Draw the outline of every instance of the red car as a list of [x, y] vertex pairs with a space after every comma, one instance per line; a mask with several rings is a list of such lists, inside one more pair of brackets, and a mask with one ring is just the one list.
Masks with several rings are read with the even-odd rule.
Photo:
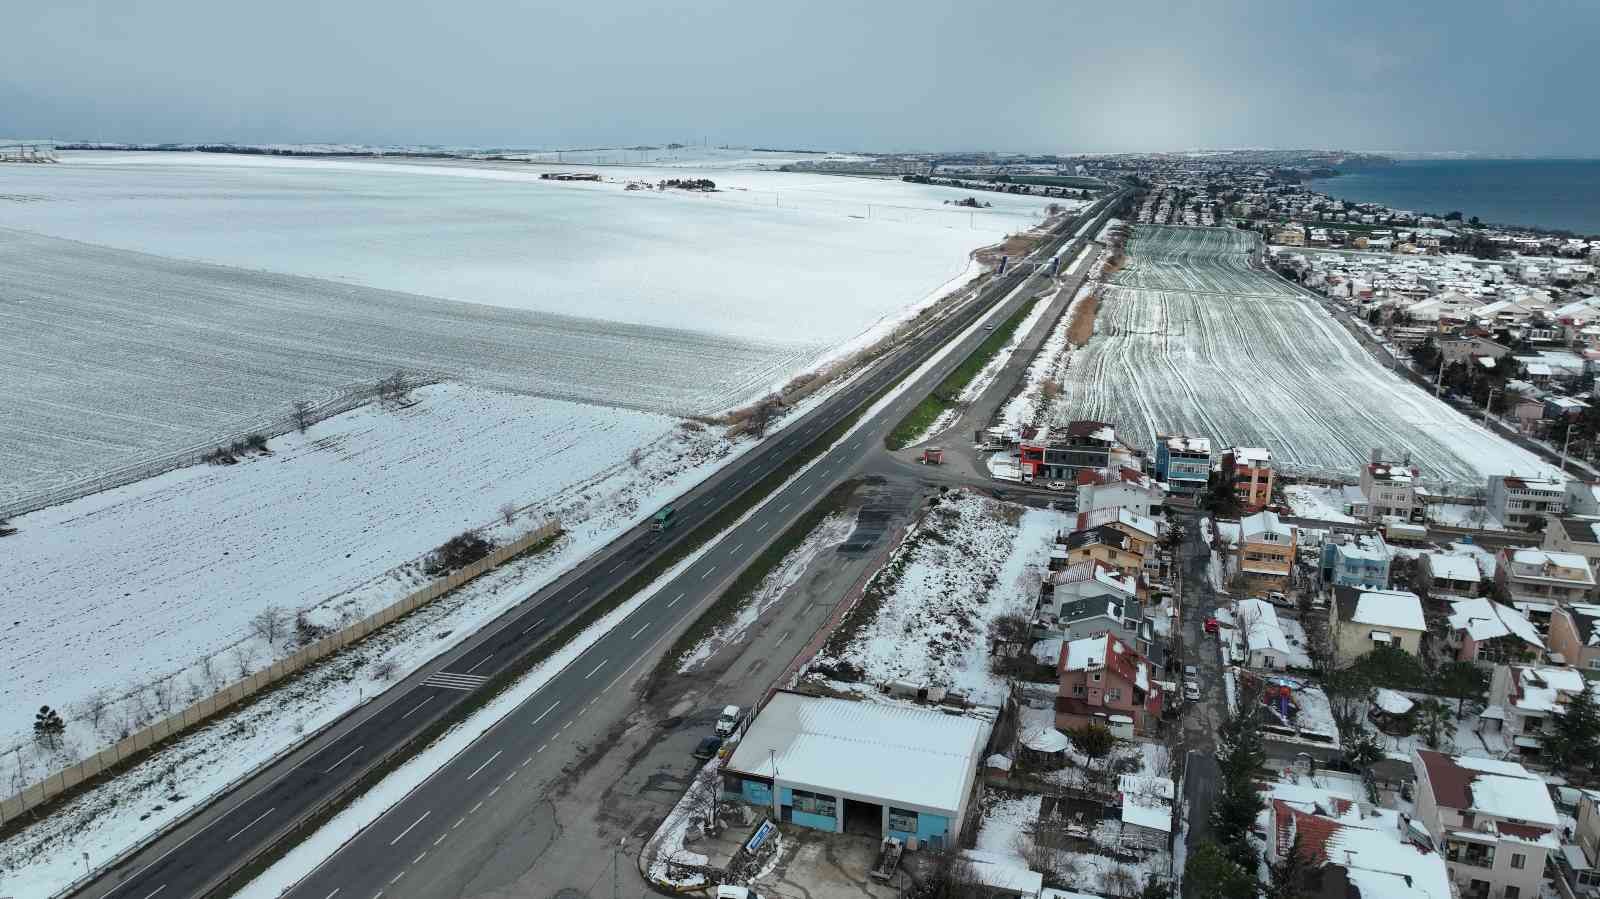
[[1209, 617], [1205, 619], [1203, 626], [1206, 633], [1215, 634], [1218, 632], [1218, 623], [1216, 619]]

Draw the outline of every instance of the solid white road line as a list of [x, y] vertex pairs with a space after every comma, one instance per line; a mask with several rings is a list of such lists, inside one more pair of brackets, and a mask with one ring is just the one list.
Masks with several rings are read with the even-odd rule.
[[551, 713], [554, 709], [560, 705], [560, 701], [557, 701], [544, 712], [535, 719], [532, 724], [536, 725]]
[[330, 773], [344, 762], [348, 760], [359, 751], [364, 748], [364, 744], [354, 749], [325, 769], [323, 773]]
[[403, 838], [431, 814], [431, 809], [426, 811], [415, 821], [391, 841], [389, 845], [393, 846]]
[[255, 819], [241, 828], [228, 838], [226, 842], [230, 842], [243, 833], [255, 824], [259, 822], [276, 809], [273, 807], [264, 812]]
[[470, 674], [490, 659], [493, 655], [490, 655], [481, 660], [466, 671], [465, 674]]
[[647, 629], [651, 626], [648, 623], [643, 625], [631, 635], [630, 640], [635, 639]]
[[467, 780], [470, 780], [474, 777], [501, 755], [504, 750], [497, 750], [493, 755], [479, 766], [468, 776]]
[[401, 716], [402, 720], [408, 717], [422, 707], [433, 700], [436, 696], [429, 696]]

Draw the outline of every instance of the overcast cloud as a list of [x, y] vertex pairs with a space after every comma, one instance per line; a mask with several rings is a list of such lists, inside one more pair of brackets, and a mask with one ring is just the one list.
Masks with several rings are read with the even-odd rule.
[[418, 4], [381, 0], [286, 0], [249, 4], [212, 0], [67, 0], [28, 4], [12, 1], [0, 39], [0, 135], [133, 141], [337, 142], [565, 147], [696, 139], [747, 145], [852, 149], [990, 149], [1070, 152], [1256, 146], [1593, 155], [1600, 146], [1600, 117], [1594, 113], [1600, 2], [1418, 2], [1385, 4], [1022, 0], [996, 5], [942, 0], [773, 3], [714, 0], [673, 8], [652, 2], [550, 3], [543, 0], [472, 0]]

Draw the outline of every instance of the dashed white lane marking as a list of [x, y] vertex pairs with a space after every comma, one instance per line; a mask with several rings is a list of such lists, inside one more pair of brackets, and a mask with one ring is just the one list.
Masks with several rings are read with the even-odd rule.
[[755, 529], [759, 532], [765, 529], [770, 523], [769, 521], [764, 521]]
[[536, 751], [536, 755], [543, 752], [548, 746], [548, 742], [540, 746]]
[[525, 634], [537, 628], [544, 623], [548, 619], [542, 618], [521, 632]]
[[648, 624], [643, 625], [631, 635], [630, 639], [635, 639], [647, 629], [651, 626], [647, 623]]
[[730, 554], [739, 552], [743, 545], [742, 541], [729, 550]]
[[536, 725], [552, 712], [561, 704], [558, 700], [537, 717], [532, 723], [532, 724]]
[[468, 776], [467, 780], [470, 780], [474, 777], [501, 755], [504, 750], [497, 750], [492, 756], [481, 764]]
[[499, 790], [501, 785], [496, 785], [490, 792], [488, 795], [492, 798]]
[[669, 608], [683, 598], [685, 593], [680, 592], [674, 599], [667, 603], [667, 607]]
[[422, 707], [433, 700], [436, 696], [429, 696], [413, 707], [402, 716], [402, 720], [408, 717]]
[[419, 863], [426, 855], [427, 853], [426, 849], [415, 858], [411, 864], [415, 865], [415, 864]]
[[276, 807], [273, 807], [264, 812], [230, 836], [226, 842], [230, 842], [242, 834], [255, 824], [258, 823], [274, 811]]
[[327, 895], [324, 899], [331, 899], [335, 896], [340, 892], [342, 888], [337, 888], [337, 887]]
[[403, 838], [431, 814], [431, 809], [426, 811], [415, 821], [391, 841], [389, 845], [393, 846]]
[[155, 890], [145, 896], [144, 899], [150, 899], [165, 890], [167, 885], [163, 884]]
[[465, 820], [465, 816], [461, 817], [451, 828], [453, 830], [459, 827]]
[[492, 658], [492, 654], [484, 658], [470, 668], [464, 673], [469, 675], [479, 667], [480, 667]]
[[447, 834], [441, 833], [437, 839], [435, 840], [433, 845], [436, 847], [446, 838]]
[[396, 874], [389, 882], [390, 885], [393, 885], [398, 882], [398, 880], [402, 878], [404, 872]]
[[476, 812], [483, 805], [483, 801], [479, 801], [468, 813], [469, 815]]
[[355, 748], [328, 767], [323, 773], [331, 773], [331, 772], [364, 748], [364, 744]]
[[716, 570], [716, 566], [711, 566], [702, 574], [701, 579], [704, 580], [712, 573]]
[[609, 660], [603, 660], [592, 669], [584, 678], [586, 680], [591, 678], [607, 664]]

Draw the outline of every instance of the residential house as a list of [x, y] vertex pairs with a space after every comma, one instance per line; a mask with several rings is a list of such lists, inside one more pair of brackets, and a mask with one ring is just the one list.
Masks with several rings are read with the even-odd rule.
[[1565, 487], [1564, 506], [1567, 513], [1578, 516], [1600, 516], [1600, 482], [1588, 482], [1574, 479], [1567, 481]]
[[1546, 738], [1551, 731], [1553, 717], [1563, 713], [1563, 708], [1573, 695], [1589, 688], [1589, 682], [1577, 668], [1563, 666], [1496, 665], [1491, 676], [1489, 704], [1481, 715], [1485, 728], [1497, 728], [1510, 737], [1513, 744], [1522, 755], [1536, 758], [1541, 752]]
[[1355, 535], [1344, 533], [1333, 533], [1322, 545], [1320, 570], [1322, 583], [1343, 586], [1385, 587], [1389, 584], [1390, 570], [1393, 553], [1381, 534], [1375, 533]]
[[1121, 805], [1121, 832], [1118, 841], [1123, 848], [1137, 852], [1166, 850], [1170, 842], [1174, 824], [1175, 784], [1171, 779], [1155, 775], [1124, 774], [1119, 777], [1117, 794]]
[[1232, 464], [1233, 488], [1243, 509], [1247, 512], [1254, 512], [1264, 508], [1272, 502], [1275, 474], [1272, 465], [1270, 451], [1264, 448], [1234, 447], [1223, 452], [1213, 470], [1221, 475]]
[[1113, 634], [1146, 654], [1151, 640], [1151, 627], [1144, 619], [1140, 603], [1134, 597], [1104, 594], [1058, 603], [1054, 624], [1049, 630], [1068, 642], [1089, 637]]
[[1139, 582], [1102, 563], [1090, 561], [1049, 573], [1043, 580], [1037, 616], [1049, 627], [1054, 627], [1064, 606], [1074, 602], [1103, 596], [1112, 598], [1122, 605], [1142, 598]]
[[1475, 557], [1464, 554], [1437, 552], [1430, 552], [1419, 555], [1429, 583], [1429, 596], [1434, 599], [1471, 598], [1479, 596], [1482, 591], [1483, 579]]
[[1252, 588], [1266, 590], [1285, 590], [1296, 559], [1297, 545], [1297, 528], [1281, 522], [1277, 514], [1268, 510], [1241, 518], [1238, 552], [1238, 569]]
[[[1472, 336], [1463, 335], [1459, 337], [1439, 340], [1439, 349], [1445, 366], [1459, 361], [1469, 363], [1481, 358], [1500, 359], [1510, 355], [1510, 348], [1484, 336], [1487, 332], [1475, 330]], [[1434, 299], [1443, 300], [1444, 296], [1461, 296], [1451, 292]], [[1477, 305], [1474, 301], [1470, 301], [1473, 308]]]
[[[1487, 506], [1491, 515], [1509, 529], [1524, 529], [1565, 513], [1566, 478], [1551, 475], [1541, 476], [1521, 476], [1505, 475], [1489, 477], [1487, 485]], [[1540, 404], [1540, 416], [1544, 412]]]
[[1545, 643], [1537, 628], [1518, 610], [1481, 597], [1451, 603], [1451, 612], [1448, 619], [1450, 646], [1455, 649], [1457, 660], [1477, 662], [1481, 664], [1498, 664], [1516, 661], [1536, 661], [1544, 655]]
[[1334, 600], [1329, 609], [1329, 624], [1335, 659], [1340, 666], [1348, 664], [1381, 646], [1396, 648], [1419, 657], [1421, 640], [1427, 629], [1420, 599], [1416, 594], [1401, 590], [1377, 590], [1338, 585], [1334, 590]]
[[1076, 473], [1076, 507], [1080, 512], [1114, 508], [1123, 508], [1135, 515], [1147, 518], [1160, 513], [1165, 506], [1167, 495], [1161, 484], [1134, 468], [1124, 467], [1115, 469], [1095, 470], [1083, 469]]
[[1566, 664], [1587, 672], [1600, 673], [1600, 604], [1575, 603], [1553, 610], [1546, 642], [1551, 653], [1559, 653]]
[[1512, 605], [1524, 613], [1543, 633], [1547, 632], [1552, 612], [1559, 605], [1585, 601], [1595, 588], [1595, 578], [1587, 559], [1577, 554], [1530, 548], [1507, 548], [1500, 551], [1497, 563], [1497, 582], [1511, 598]]
[[1576, 899], [1600, 899], [1600, 790], [1581, 790], [1577, 803], [1575, 821], [1576, 825], [1571, 842], [1563, 845], [1561, 855], [1557, 857], [1557, 870]]
[[1154, 684], [1151, 665], [1128, 644], [1110, 634], [1068, 642], [1063, 646], [1059, 666], [1059, 687], [1056, 702], [1056, 727], [1066, 732], [1093, 723], [1105, 725], [1115, 733], [1142, 734], [1152, 732], [1158, 726], [1163, 700], [1160, 689]]
[[1416, 493], [1416, 481], [1421, 472], [1407, 461], [1393, 462], [1380, 460], [1381, 451], [1375, 449], [1359, 475], [1359, 489], [1367, 501], [1367, 517], [1369, 521], [1392, 520], [1397, 519], [1404, 522], [1421, 521], [1423, 506]]
[[1412, 755], [1417, 777], [1416, 817], [1445, 857], [1449, 871], [1462, 899], [1537, 899], [1548, 855], [1560, 850], [1557, 813], [1542, 780], [1514, 762], [1448, 755], [1418, 748]]
[[1060, 429], [1043, 428], [1032, 438], [1022, 440], [1019, 445], [1019, 466], [1024, 479], [1073, 482], [1076, 478], [1076, 472], [1083, 469], [1102, 470], [1111, 467], [1137, 466], [1131, 450], [1118, 439], [1112, 426], [1102, 422], [1076, 419]]
[[1426, 838], [1412, 830], [1408, 819], [1395, 810], [1374, 808], [1361, 800], [1358, 785], [1347, 791], [1317, 785], [1279, 781], [1267, 785], [1265, 792], [1267, 833], [1264, 861], [1273, 866], [1285, 860], [1298, 838], [1305, 861], [1316, 871], [1319, 887], [1311, 895], [1333, 899], [1454, 899], [1447, 864]]
[[1165, 483], [1174, 500], [1194, 504], [1197, 496], [1206, 490], [1211, 469], [1211, 446], [1209, 438], [1177, 435], [1161, 435], [1156, 441], [1155, 472], [1157, 479]]
[[1143, 572], [1146, 558], [1133, 539], [1121, 531], [1107, 525], [1097, 527], [1076, 531], [1066, 536], [1067, 560], [1068, 566], [1090, 562], [1100, 563], [1129, 577], [1137, 577]]
[[1580, 555], [1588, 561], [1591, 573], [1600, 572], [1600, 517], [1579, 517], [1567, 515], [1548, 519], [1542, 544], [1543, 549]]
[[1281, 670], [1287, 667], [1293, 650], [1277, 616], [1276, 608], [1264, 600], [1249, 598], [1236, 603], [1234, 615], [1236, 625], [1244, 641], [1246, 652], [1246, 664], [1249, 668], [1265, 670]]

